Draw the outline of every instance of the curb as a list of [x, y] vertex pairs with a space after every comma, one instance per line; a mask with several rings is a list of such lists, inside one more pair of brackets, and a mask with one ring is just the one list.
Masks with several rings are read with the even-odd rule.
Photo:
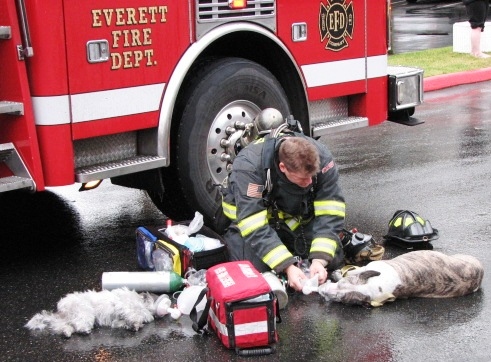
[[474, 83], [491, 80], [491, 68], [484, 68], [475, 70], [456, 73], [445, 75], [441, 75], [429, 77], [423, 80], [423, 88], [424, 92], [427, 92], [441, 89], [459, 85]]

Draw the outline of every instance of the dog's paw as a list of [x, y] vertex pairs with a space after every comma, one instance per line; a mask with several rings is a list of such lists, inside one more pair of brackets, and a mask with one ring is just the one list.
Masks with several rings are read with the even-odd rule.
[[128, 323], [124, 320], [120, 319], [115, 319], [110, 323], [111, 328], [123, 328], [128, 329], [127, 327]]
[[63, 337], [67, 338], [67, 339], [71, 338], [72, 334], [72, 333], [71, 331], [67, 331], [62, 333]]
[[140, 322], [128, 323], [128, 321], [123, 325], [124, 329], [131, 331], [136, 332], [142, 328], [144, 324]]
[[151, 314], [143, 316], [140, 318], [134, 319], [131, 321], [132, 320], [127, 321], [130, 323], [131, 327], [130, 329], [136, 331], [137, 331], [143, 327], [146, 324], [154, 321], [154, 318]]

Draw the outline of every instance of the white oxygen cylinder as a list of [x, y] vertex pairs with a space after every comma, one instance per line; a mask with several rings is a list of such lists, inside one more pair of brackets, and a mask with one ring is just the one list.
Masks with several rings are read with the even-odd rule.
[[104, 272], [102, 275], [102, 289], [110, 290], [124, 287], [139, 292], [170, 293], [178, 290], [183, 287], [185, 280], [178, 274], [172, 271], [157, 271], [153, 272], [149, 271], [145, 271], [141, 272]]

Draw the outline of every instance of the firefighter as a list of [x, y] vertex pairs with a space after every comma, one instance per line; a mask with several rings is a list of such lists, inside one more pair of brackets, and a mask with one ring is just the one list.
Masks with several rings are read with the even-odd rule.
[[[230, 219], [231, 223], [224, 236], [228, 246], [231, 260], [250, 260], [257, 269], [262, 272], [271, 270], [286, 274], [289, 286], [298, 291], [302, 290], [303, 283], [310, 277], [317, 275], [319, 284], [325, 283], [328, 277], [328, 272], [339, 268], [343, 262], [343, 252], [339, 237], [345, 221], [345, 200], [338, 182], [338, 170], [330, 151], [322, 144], [298, 132], [282, 132], [279, 127], [241, 150], [235, 159], [224, 193], [222, 205], [224, 214]], [[282, 119], [280, 112], [274, 109], [265, 109], [257, 117]], [[298, 263], [308, 259], [309, 270], [304, 270]]]

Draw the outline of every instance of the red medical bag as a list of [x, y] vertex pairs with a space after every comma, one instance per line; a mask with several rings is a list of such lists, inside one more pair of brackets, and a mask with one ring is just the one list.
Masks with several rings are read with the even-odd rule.
[[208, 302], [199, 323], [194, 323], [193, 328], [199, 332], [205, 323], [203, 319], [207, 318], [208, 328], [214, 331], [225, 347], [236, 350], [238, 355], [258, 355], [274, 353], [274, 345], [278, 340], [278, 335], [275, 323], [281, 322], [277, 299], [270, 286], [261, 273], [248, 261], [234, 261], [216, 265], [208, 269], [206, 273], [206, 278], [208, 286], [207, 294]]

